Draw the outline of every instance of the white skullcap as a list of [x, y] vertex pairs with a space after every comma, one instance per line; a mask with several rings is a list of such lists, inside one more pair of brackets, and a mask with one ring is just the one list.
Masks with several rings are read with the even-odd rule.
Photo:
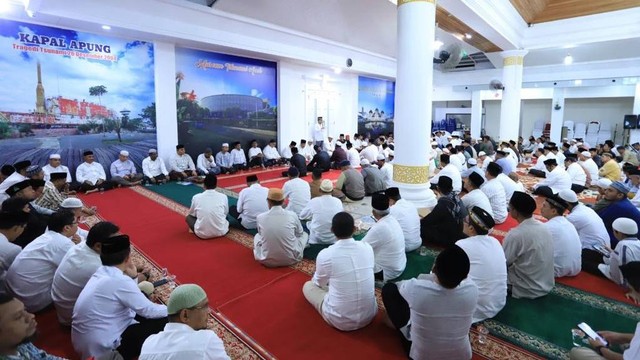
[[569, 189], [564, 189], [560, 191], [559, 191], [558, 195], [560, 198], [568, 203], [576, 203], [579, 201], [575, 192]]
[[467, 163], [471, 165], [477, 165], [477, 160], [473, 158], [471, 158], [467, 160]]
[[631, 219], [627, 218], [617, 218], [612, 224], [612, 228], [617, 231], [626, 235], [636, 235], [638, 231], [637, 223]]
[[582, 151], [584, 152], [579, 153], [583, 156], [587, 158], [591, 158], [591, 155], [589, 151]]
[[362, 166], [370, 165], [370, 163], [368, 159], [362, 159], [360, 163], [361, 167]]
[[571, 139], [570, 142], [577, 142], [577, 140], [575, 139]]
[[453, 131], [451, 135], [453, 136], [457, 136], [460, 137], [460, 132], [458, 131]]
[[60, 207], [67, 209], [81, 208], [83, 207], [83, 203], [80, 199], [72, 197], [70, 197], [66, 199], [61, 202]]
[[432, 141], [431, 144], [433, 146], [437, 146], [438, 144], [438, 142], [434, 141]]
[[125, 150], [121, 150], [123, 151], [120, 151], [120, 155], [125, 156], [129, 156], [129, 152]]
[[149, 149], [148, 152], [149, 154], [153, 153], [157, 153], [157, 150], [152, 148], [153, 149]]
[[384, 160], [386, 159], [384, 154], [378, 154], [377, 156], [377, 160]]
[[394, 156], [394, 151], [392, 150], [390, 150], [388, 154], [388, 156]]
[[604, 189], [609, 187], [612, 183], [612, 181], [606, 178], [601, 178], [596, 182], [596, 186]]
[[223, 142], [222, 147], [229, 147], [229, 144], [228, 143], [224, 143]]
[[49, 159], [61, 159], [61, 158], [60, 154], [51, 154], [49, 157]]
[[575, 145], [579, 146], [584, 144], [581, 142], [576, 142], [578, 143]]
[[479, 157], [484, 156], [486, 156], [486, 152], [482, 151], [481, 150], [478, 154]]
[[154, 288], [153, 284], [147, 281], [143, 281], [139, 283], [138, 284], [138, 288], [144, 293], [148, 296], [152, 294], [154, 290]]

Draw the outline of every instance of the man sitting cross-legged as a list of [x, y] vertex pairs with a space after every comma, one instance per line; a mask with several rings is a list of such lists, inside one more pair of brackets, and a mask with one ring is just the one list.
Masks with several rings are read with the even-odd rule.
[[149, 149], [148, 154], [149, 156], [142, 161], [142, 168], [144, 176], [143, 180], [145, 183], [158, 184], [165, 184], [168, 180], [169, 173], [166, 168], [164, 161], [158, 157], [157, 149]]
[[167, 306], [169, 322], [165, 325], [164, 330], [147, 338], [142, 346], [139, 360], [167, 360], [190, 359], [215, 360], [228, 360], [223, 343], [214, 331], [207, 329], [207, 321], [209, 317], [209, 303], [206, 292], [199, 286], [194, 284], [186, 284], [178, 286], [171, 294]]
[[[551, 235], [553, 240], [554, 256], [554, 277], [575, 276], [581, 271], [581, 266], [582, 248], [579, 236], [576, 229], [571, 224], [563, 215], [569, 205], [561, 198], [555, 194], [546, 198], [541, 209], [541, 215], [548, 220], [545, 224]], [[571, 189], [563, 189], [566, 191]]]
[[185, 146], [179, 143], [176, 147], [176, 153], [172, 155], [169, 161], [169, 176], [171, 180], [186, 181], [200, 182], [197, 174], [195, 165], [190, 155], [186, 153]]
[[406, 266], [405, 244], [402, 229], [400, 225], [394, 216], [390, 215], [389, 206], [389, 197], [385, 194], [379, 193], [373, 195], [371, 200], [372, 208], [372, 215], [376, 222], [371, 227], [365, 236], [362, 241], [369, 244], [373, 248], [375, 257], [375, 266], [374, 270], [376, 280], [388, 281], [401, 275]]
[[534, 299], [548, 294], [554, 286], [554, 249], [552, 236], [544, 224], [532, 217], [536, 207], [536, 202], [531, 196], [523, 192], [515, 191], [509, 203], [509, 215], [516, 220], [519, 225], [508, 232], [503, 241], [503, 247], [507, 261], [508, 281], [513, 297]]
[[422, 245], [422, 241], [420, 237], [420, 218], [416, 206], [405, 199], [402, 199], [398, 187], [390, 187], [385, 192], [389, 199], [390, 213], [399, 223], [403, 233], [405, 248], [405, 252], [409, 252], [417, 249]]
[[123, 149], [119, 154], [119, 159], [116, 160], [111, 164], [110, 169], [112, 180], [115, 183], [122, 186], [134, 186], [140, 184], [142, 181], [144, 175], [137, 173], [135, 165], [129, 158], [129, 152]]
[[205, 192], [193, 196], [191, 206], [188, 214], [185, 219], [190, 229], [197, 236], [202, 239], [208, 239], [223, 236], [229, 231], [229, 223], [226, 217], [229, 212], [228, 200], [225, 195], [216, 191], [217, 183], [217, 178], [215, 174], [211, 173], [205, 176], [204, 183]]
[[375, 296], [374, 277], [374, 252], [369, 244], [359, 241], [355, 241], [352, 236], [355, 229], [353, 216], [345, 212], [340, 212], [333, 217], [331, 223], [331, 229], [337, 239], [336, 243], [321, 251], [318, 255], [316, 261], [316, 269], [312, 280], [305, 283], [302, 290], [305, 297], [320, 314], [327, 323], [336, 328], [343, 331], [350, 331], [362, 328], [370, 323], [376, 315], [377, 307]]
[[0, 214], [0, 293], [5, 291], [5, 279], [6, 273], [16, 257], [22, 251], [21, 247], [12, 243], [24, 230], [27, 224], [29, 215], [22, 211], [2, 211]]
[[608, 205], [596, 211], [602, 219], [609, 234], [611, 247], [614, 249], [618, 241], [614, 234], [612, 226], [613, 222], [620, 217], [624, 217], [632, 219], [640, 226], [640, 212], [628, 199], [629, 189], [627, 185], [618, 181], [614, 181], [604, 190], [604, 199], [608, 201]]
[[113, 186], [112, 182], [106, 180], [106, 175], [102, 165], [95, 161], [94, 153], [89, 150], [83, 153], [84, 162], [77, 167], [76, 172], [76, 179], [80, 184], [80, 190], [89, 193], [101, 190], [110, 190]]
[[308, 234], [304, 232], [298, 216], [293, 212], [282, 207], [285, 197], [282, 190], [275, 188], [270, 188], [267, 197], [269, 208], [270, 210], [257, 216], [257, 226], [258, 232], [254, 238], [254, 256], [257, 261], [268, 267], [275, 267], [292, 265], [302, 260], [304, 249], [308, 241]]
[[483, 209], [493, 217], [493, 213], [491, 203], [488, 197], [481, 189], [482, 186], [485, 182], [484, 178], [477, 172], [471, 172], [468, 177], [465, 178], [463, 182], [463, 186], [467, 193], [460, 199], [468, 211], [477, 206]]
[[455, 243], [463, 249], [469, 258], [471, 266], [469, 274], [469, 278], [475, 282], [478, 288], [478, 303], [473, 318], [474, 323], [493, 317], [500, 312], [506, 303], [507, 291], [507, 271], [505, 254], [498, 240], [489, 235], [489, 231], [494, 227], [495, 223], [490, 214], [480, 207], [473, 207], [469, 212], [469, 217], [465, 219], [464, 232], [468, 237]]
[[440, 176], [438, 180], [437, 188], [440, 194], [436, 205], [430, 213], [421, 220], [420, 227], [420, 231], [423, 244], [435, 244], [444, 246], [448, 246], [454, 243], [463, 237], [462, 228], [463, 220], [467, 215], [467, 210], [462, 203], [453, 189], [453, 184], [452, 179], [447, 176]]
[[230, 215], [241, 222], [241, 226], [246, 229], [256, 229], [256, 217], [260, 214], [268, 211], [267, 196], [269, 189], [260, 185], [257, 175], [250, 175], [246, 177], [247, 186], [248, 187], [240, 191], [236, 206], [231, 206], [229, 210]]
[[335, 215], [343, 210], [342, 202], [338, 199], [332, 196], [333, 185], [330, 180], [326, 179], [321, 182], [320, 190], [324, 195], [311, 199], [302, 211], [299, 216], [301, 220], [310, 220], [307, 226], [310, 232], [309, 243], [314, 244], [331, 244], [335, 242], [336, 238], [331, 229], [331, 221]]
[[309, 183], [299, 178], [299, 170], [295, 167], [290, 167], [287, 172], [289, 179], [284, 185], [282, 189], [288, 201], [286, 208], [298, 215], [310, 200], [311, 198], [311, 192]]
[[614, 234], [619, 241], [616, 246], [615, 250], [611, 251], [610, 256], [603, 259], [604, 264], [600, 264], [598, 268], [607, 278], [620, 285], [624, 285], [623, 277], [620, 271], [620, 266], [635, 261], [640, 261], [640, 241], [637, 237], [638, 228], [636, 223], [632, 220], [628, 218], [619, 218], [614, 221], [612, 226]]
[[478, 299], [478, 290], [474, 282], [467, 278], [470, 268], [470, 261], [464, 250], [453, 244], [440, 253], [436, 259], [431, 274], [420, 274], [417, 278], [394, 283], [387, 283], [382, 290], [382, 298], [390, 321], [398, 331], [405, 351], [413, 359], [471, 359], [472, 351], [469, 339], [469, 331]]
[[133, 359], [139, 356], [142, 345], [148, 336], [162, 331], [167, 321], [167, 306], [150, 302], [141, 291], [133, 278], [137, 276], [137, 270], [130, 256], [131, 251], [129, 237], [125, 235], [117, 235], [109, 238], [102, 243], [100, 259], [102, 264], [89, 280], [79, 296], [73, 309], [71, 338], [75, 351], [80, 354], [82, 359], [107, 355], [116, 349], [125, 360]]
[[211, 148], [206, 148], [203, 153], [198, 155], [196, 162], [197, 171], [198, 175], [206, 175], [210, 173], [217, 175], [221, 173], [221, 169], [219, 165], [217, 165]]

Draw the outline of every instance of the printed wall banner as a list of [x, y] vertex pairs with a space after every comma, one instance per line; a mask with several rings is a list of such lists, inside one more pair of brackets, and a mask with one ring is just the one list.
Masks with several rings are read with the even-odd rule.
[[358, 133], [373, 138], [379, 135], [393, 132], [395, 84], [393, 81], [384, 80], [360, 76], [359, 81], [358, 106], [360, 110], [358, 114]]
[[35, 164], [45, 166], [51, 153], [61, 153], [63, 165], [68, 166], [75, 177], [75, 167], [81, 163], [83, 150], [93, 150], [97, 161], [105, 167], [108, 176], [111, 162], [115, 160], [121, 150], [128, 150], [131, 158], [139, 167], [149, 148], [156, 147], [154, 76], [154, 58], [152, 44], [139, 41], [130, 41], [56, 28], [0, 19], [0, 122], [0, 164], [12, 164], [20, 160], [30, 160]]
[[179, 142], [185, 145], [187, 151], [194, 159], [207, 148], [212, 148], [214, 155], [219, 151], [223, 143], [229, 143], [232, 148], [234, 142], [240, 142], [246, 153], [252, 139], [257, 140], [260, 147], [264, 148], [270, 139], [277, 139], [277, 63], [183, 48], [176, 48], [176, 88], [178, 131]]

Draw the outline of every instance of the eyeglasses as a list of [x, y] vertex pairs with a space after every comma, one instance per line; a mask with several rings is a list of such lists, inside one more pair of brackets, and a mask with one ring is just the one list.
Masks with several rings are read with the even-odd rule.
[[208, 302], [204, 304], [199, 306], [195, 306], [190, 308], [187, 309], [189, 310], [200, 310], [207, 309], [209, 308], [209, 304]]

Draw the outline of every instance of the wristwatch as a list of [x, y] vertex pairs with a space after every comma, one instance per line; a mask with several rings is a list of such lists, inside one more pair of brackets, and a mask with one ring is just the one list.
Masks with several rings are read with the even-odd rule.
[[607, 348], [607, 346], [602, 345], [595, 347], [595, 351], [598, 355], [602, 356], [602, 350], [603, 348]]

